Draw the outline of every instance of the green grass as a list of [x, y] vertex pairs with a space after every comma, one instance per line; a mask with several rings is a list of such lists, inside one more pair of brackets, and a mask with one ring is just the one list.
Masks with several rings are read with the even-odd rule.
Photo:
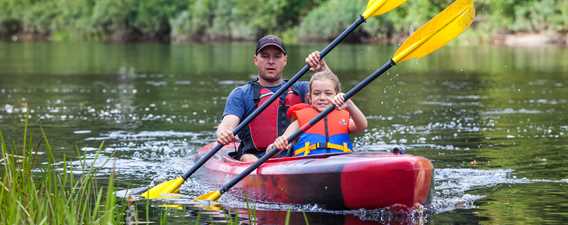
[[[75, 166], [69, 166], [67, 156], [61, 161], [55, 161], [53, 149], [42, 129], [42, 138], [38, 140], [33, 140], [30, 129], [25, 124], [22, 143], [14, 143], [9, 145], [0, 130], [0, 224], [35, 224], [64, 225], [83, 224], [125, 224], [132, 215], [134, 219], [129, 222], [143, 223], [172, 224], [169, 220], [181, 216], [176, 214], [181, 213], [185, 215], [187, 209], [173, 210], [166, 207], [152, 207], [152, 201], [144, 201], [141, 212], [137, 210], [138, 204], [128, 203], [126, 199], [117, 199], [115, 195], [115, 177], [113, 172], [104, 183], [98, 183], [96, 177], [97, 169], [92, 165], [87, 164], [83, 154], [77, 153], [79, 160], [72, 160], [76, 162], [81, 162], [79, 168], [74, 170]], [[247, 201], [248, 220], [249, 224], [256, 224], [256, 211], [255, 206]], [[241, 223], [239, 216], [226, 213], [226, 220], [228, 225]], [[194, 221], [197, 225], [208, 219], [197, 213]], [[290, 210], [284, 224], [289, 224]], [[149, 214], [154, 210], [160, 211], [157, 218], [155, 213]], [[142, 215], [146, 219], [139, 220], [136, 215]]]
[[116, 199], [114, 195], [114, 175], [109, 176], [108, 181], [104, 186], [98, 184], [95, 175], [96, 169], [82, 163], [81, 175], [77, 175], [69, 168], [65, 159], [57, 169], [54, 165], [53, 147], [51, 147], [45, 134], [42, 131], [42, 138], [36, 142], [31, 138], [30, 131], [25, 125], [22, 143], [14, 144], [10, 148], [0, 131], [1, 156], [0, 161], [0, 224], [108, 224], [116, 224], [121, 220], [122, 214], [120, 207], [116, 203]]

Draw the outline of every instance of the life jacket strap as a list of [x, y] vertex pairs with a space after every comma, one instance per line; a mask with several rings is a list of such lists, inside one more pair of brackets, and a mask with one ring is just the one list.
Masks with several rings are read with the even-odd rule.
[[270, 96], [274, 94], [273, 92], [266, 92], [268, 93], [261, 94], [259, 97], [259, 99], [261, 99], [265, 97]]
[[351, 152], [352, 152], [352, 150], [348, 148], [348, 144], [347, 143], [343, 143], [342, 145], [328, 142], [325, 146], [321, 146], [320, 142], [313, 144], [308, 143], [310, 142], [306, 142], [304, 146], [304, 147], [294, 150], [294, 155], [297, 156], [301, 154], [303, 154], [303, 156], [305, 156], [309, 155], [312, 150], [314, 150], [322, 148], [338, 150], [346, 153]]

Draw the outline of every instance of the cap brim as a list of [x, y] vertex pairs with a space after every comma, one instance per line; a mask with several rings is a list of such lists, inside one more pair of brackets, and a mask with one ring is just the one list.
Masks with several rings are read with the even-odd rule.
[[271, 46], [273, 46], [279, 49], [285, 54], [287, 54], [286, 50], [284, 49], [280, 46], [274, 43], [267, 43], [265, 44], [260, 46], [256, 52], [256, 54], [257, 54], [265, 48]]

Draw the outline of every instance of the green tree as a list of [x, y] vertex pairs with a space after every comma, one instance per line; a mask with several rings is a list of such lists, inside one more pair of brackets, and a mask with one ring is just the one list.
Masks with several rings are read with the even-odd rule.
[[[10, 36], [16, 34], [26, 34], [47, 36], [56, 40], [65, 39], [69, 36], [75, 36], [80, 38], [107, 37], [114, 39], [161, 39], [171, 37], [178, 39], [207, 40], [243, 39], [252, 40], [267, 33], [281, 34], [286, 40], [327, 40], [333, 38], [355, 19], [363, 10], [368, 1], [364, 0], [347, 1], [341, 0], [0, 0], [0, 36]], [[553, 32], [564, 34], [568, 32], [568, 0], [475, 0], [477, 16], [472, 30], [488, 39], [497, 33], [524, 32]], [[398, 8], [384, 15], [370, 19], [366, 25], [359, 28], [349, 37], [356, 41], [379, 40], [393, 40], [412, 31], [450, 4], [454, 0], [431, 0], [427, 1], [409, 1]]]
[[[352, 23], [357, 16], [361, 14], [367, 1], [360, 1], [362, 0], [354, 1], [329, 0], [307, 14], [299, 26], [299, 35], [300, 39], [309, 40], [316, 40], [329, 39], [335, 36], [340, 32], [344, 30], [344, 28]], [[360, 29], [354, 33], [350, 35], [351, 37], [364, 35]]]

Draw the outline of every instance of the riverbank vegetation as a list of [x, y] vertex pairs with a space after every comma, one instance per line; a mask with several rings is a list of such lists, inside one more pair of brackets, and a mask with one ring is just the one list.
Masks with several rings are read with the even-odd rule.
[[[124, 210], [117, 204], [114, 194], [113, 175], [109, 176], [108, 181], [105, 185], [98, 184], [95, 175], [96, 171], [92, 169], [87, 169], [79, 175], [70, 170], [66, 160], [56, 163], [53, 154], [53, 150], [45, 137], [40, 140], [32, 140], [29, 130], [25, 128], [24, 137], [22, 143], [12, 148], [7, 144], [0, 132], [1, 155], [0, 160], [0, 224], [117, 224], [117, 221], [123, 221]], [[61, 165], [60, 170], [54, 165]], [[87, 165], [83, 165], [83, 169], [88, 168]]]
[[[363, 0], [350, 1], [338, 0], [40, 0], [0, 0], [0, 37], [11, 40], [82, 40], [89, 39], [115, 41], [140, 41], [147, 40], [170, 41], [207, 41], [252, 40], [266, 33], [282, 34], [288, 42], [324, 41], [332, 38], [354, 20], [364, 9], [367, 1]], [[552, 41], [565, 42], [568, 35], [568, 0], [476, 0], [477, 17], [469, 38], [479, 41], [494, 41], [505, 35], [516, 34], [543, 34], [558, 37]], [[381, 17], [372, 19], [351, 36], [350, 41], [359, 42], [393, 42], [411, 31], [447, 6], [453, 0], [409, 1], [399, 8]]]

